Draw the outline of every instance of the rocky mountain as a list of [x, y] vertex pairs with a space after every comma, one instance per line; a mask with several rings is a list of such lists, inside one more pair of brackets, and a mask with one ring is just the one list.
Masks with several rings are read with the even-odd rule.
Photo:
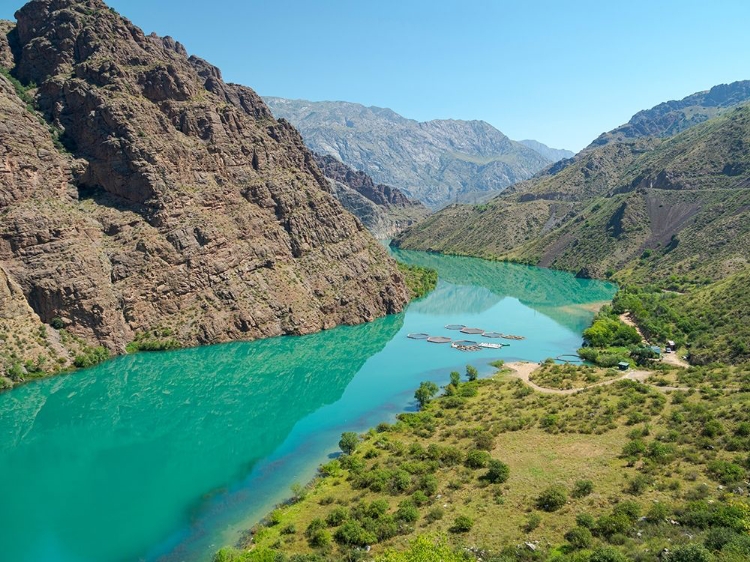
[[[655, 285], [668, 290], [703, 295], [712, 293], [714, 284], [727, 280], [747, 278], [750, 259], [750, 105], [742, 104], [723, 110], [720, 115], [666, 138], [659, 136], [629, 138], [624, 142], [612, 141], [579, 153], [575, 158], [558, 163], [530, 181], [519, 183], [485, 205], [448, 207], [401, 235], [394, 243], [400, 247], [505, 259], [573, 271], [584, 277], [605, 277], [642, 287]], [[737, 322], [717, 323], [698, 340], [692, 353], [706, 361], [729, 357], [712, 342], [736, 340]], [[690, 296], [678, 297], [685, 300], [674, 309], [698, 311]], [[747, 313], [728, 303], [722, 313], [738, 318]], [[731, 357], [735, 360], [750, 354], [749, 349]], [[733, 343], [722, 349], [743, 349]], [[726, 328], [736, 335], [720, 331]]]
[[[146, 34], [98, 0], [32, 0], [16, 13], [17, 24], [4, 23], [0, 44], [0, 289], [0, 321], [2, 370], [18, 375], [19, 369], [49, 371], [75, 364], [86, 365], [110, 353], [122, 353], [129, 343], [149, 349], [312, 332], [344, 323], [359, 323], [402, 309], [408, 297], [402, 276], [379, 243], [339, 203], [298, 133], [288, 123], [276, 121], [261, 99], [249, 88], [223, 82], [220, 71], [198, 57], [188, 56], [180, 42]], [[22, 335], [34, 334], [31, 345]]]
[[514, 183], [528, 178], [551, 163], [549, 159], [524, 145], [512, 140], [484, 121], [438, 120], [419, 122], [405, 118], [389, 109], [369, 107], [347, 102], [314, 102], [267, 97], [265, 101], [276, 116], [288, 120], [300, 131], [307, 145], [316, 152], [334, 157], [355, 169], [364, 171], [377, 182], [397, 187], [432, 208], [439, 207], [456, 200], [471, 201], [501, 190]]
[[398, 189], [382, 184], [376, 184], [366, 173], [355, 170], [329, 155], [314, 154], [315, 160], [321, 170], [331, 184], [331, 189], [333, 193], [346, 209], [359, 218], [377, 239], [386, 239], [391, 237], [429, 215], [429, 210], [420, 202], [408, 198]]
[[518, 141], [521, 143], [537, 152], [552, 162], [557, 162], [564, 159], [572, 158], [575, 154], [575, 153], [569, 150], [552, 148], [538, 141], [529, 139]]
[[717, 116], [725, 111], [750, 100], [750, 81], [740, 81], [729, 84], [717, 85], [709, 90], [693, 94], [682, 99], [664, 102], [650, 109], [638, 112], [625, 124], [607, 133], [601, 135], [587, 148], [591, 148], [614, 142], [622, 142], [645, 137], [669, 137], [700, 123]]

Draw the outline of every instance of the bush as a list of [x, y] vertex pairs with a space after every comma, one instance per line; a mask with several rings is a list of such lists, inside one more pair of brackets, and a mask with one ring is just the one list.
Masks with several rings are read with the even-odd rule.
[[713, 478], [725, 485], [730, 485], [742, 481], [745, 477], [746, 472], [744, 468], [737, 464], [731, 462], [720, 460], [709, 461], [707, 466], [708, 472]]
[[359, 437], [356, 433], [352, 432], [343, 432], [341, 438], [339, 442], [339, 447], [345, 455], [351, 455], [356, 449], [359, 443]]
[[565, 489], [560, 486], [554, 486], [545, 490], [536, 500], [536, 507], [544, 511], [551, 512], [557, 511], [567, 503], [567, 493]]
[[426, 515], [425, 520], [429, 523], [431, 523], [442, 519], [444, 515], [444, 510], [440, 507], [435, 507]]
[[573, 498], [581, 498], [585, 497], [589, 495], [593, 492], [594, 486], [592, 481], [588, 480], [580, 480], [575, 483], [571, 494]]
[[473, 381], [477, 380], [478, 376], [478, 372], [476, 368], [470, 365], [466, 365], [466, 374], [467, 378], [469, 381]]
[[438, 485], [438, 481], [436, 477], [432, 474], [428, 474], [421, 477], [418, 484], [420, 489], [428, 496], [433, 496], [437, 491]]
[[324, 548], [331, 544], [331, 536], [328, 531], [323, 529], [319, 529], [312, 533], [308, 538], [308, 543], [310, 547], [317, 548]]
[[475, 449], [468, 452], [464, 464], [469, 468], [475, 469], [487, 467], [490, 460], [490, 456], [488, 452], [481, 450]]
[[450, 374], [450, 384], [457, 388], [460, 385], [461, 377], [460, 373], [457, 371], [452, 371]]
[[449, 530], [454, 533], [461, 533], [468, 532], [473, 528], [474, 522], [470, 517], [463, 515], [456, 517], [452, 526]]
[[396, 520], [408, 523], [413, 523], [417, 521], [419, 517], [419, 512], [417, 508], [411, 500], [405, 500], [400, 503], [395, 515]]
[[338, 506], [331, 511], [326, 518], [327, 525], [332, 527], [340, 525], [348, 519], [349, 515], [348, 510], [342, 506]]
[[523, 527], [523, 530], [528, 533], [538, 528], [541, 523], [541, 516], [536, 513], [530, 513], [527, 517], [526, 521]]
[[489, 433], [483, 431], [476, 436], [475, 441], [475, 446], [479, 449], [483, 450], [490, 451], [494, 448], [495, 442], [494, 437]]
[[706, 548], [698, 544], [689, 544], [675, 548], [675, 550], [666, 555], [663, 559], [666, 562], [711, 562], [715, 559]]
[[594, 529], [596, 526], [596, 522], [593, 516], [587, 513], [580, 513], [576, 515], [576, 524], [581, 527], [584, 527], [590, 530]]
[[493, 459], [489, 461], [489, 466], [488, 471], [484, 477], [487, 480], [492, 483], [503, 483], [508, 480], [510, 472], [509, 466], [501, 461]]
[[340, 544], [345, 545], [362, 547], [373, 544], [377, 542], [377, 537], [372, 533], [364, 529], [361, 524], [357, 521], [350, 519], [338, 528], [333, 538]]
[[64, 324], [63, 320], [59, 317], [54, 317], [50, 322], [50, 326], [55, 329], [59, 330], [64, 328]]
[[590, 530], [585, 527], [577, 526], [566, 533], [564, 537], [574, 549], [582, 549], [590, 547], [593, 540], [593, 537]]

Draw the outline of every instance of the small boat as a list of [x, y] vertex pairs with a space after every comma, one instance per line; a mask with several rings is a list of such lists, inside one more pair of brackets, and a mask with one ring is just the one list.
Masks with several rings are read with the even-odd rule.
[[492, 349], [501, 349], [503, 346], [503, 344], [494, 343], [486, 342], [480, 342], [477, 346], [481, 348]]

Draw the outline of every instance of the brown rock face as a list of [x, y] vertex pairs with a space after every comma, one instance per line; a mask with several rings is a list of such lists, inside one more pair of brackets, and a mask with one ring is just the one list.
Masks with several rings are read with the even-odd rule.
[[220, 71], [197, 57], [188, 58], [183, 47], [172, 39], [147, 35], [97, 0], [34, 0], [17, 12], [17, 54], [14, 72], [24, 84], [37, 83], [36, 102], [47, 123], [28, 110], [9, 81], [0, 76], [0, 264], [22, 289], [30, 306], [44, 323], [59, 315], [71, 333], [120, 353], [138, 332], [167, 327], [183, 345], [314, 332], [343, 323], [358, 323], [401, 310], [408, 299], [403, 280], [382, 247], [339, 205], [296, 131], [284, 121], [277, 122], [252, 89], [222, 82]]

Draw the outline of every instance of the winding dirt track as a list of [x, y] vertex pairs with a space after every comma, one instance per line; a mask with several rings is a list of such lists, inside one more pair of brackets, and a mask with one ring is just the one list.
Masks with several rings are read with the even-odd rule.
[[[530, 376], [540, 365], [528, 362], [515, 362], [504, 365], [512, 371], [509, 375], [519, 379], [538, 392], [546, 394], [571, 395], [582, 391], [600, 386], [609, 385], [624, 379], [645, 383], [647, 378], [652, 374], [650, 371], [636, 370], [629, 371], [621, 376], [616, 378], [589, 385], [585, 387], [573, 389], [554, 389], [539, 386], [530, 380]], [[681, 390], [689, 390], [688, 388], [676, 387], [667, 387], [653, 386], [653, 388], [663, 392]]]

